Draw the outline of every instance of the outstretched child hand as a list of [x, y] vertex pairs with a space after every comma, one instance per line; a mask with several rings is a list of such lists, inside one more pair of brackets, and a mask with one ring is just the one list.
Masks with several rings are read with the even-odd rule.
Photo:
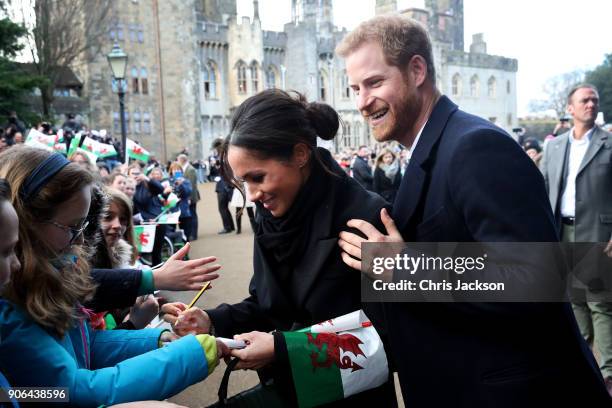
[[147, 326], [151, 321], [159, 312], [159, 306], [156, 298], [151, 295], [147, 295], [138, 297], [134, 305], [130, 308], [129, 319], [136, 329], [141, 329]]

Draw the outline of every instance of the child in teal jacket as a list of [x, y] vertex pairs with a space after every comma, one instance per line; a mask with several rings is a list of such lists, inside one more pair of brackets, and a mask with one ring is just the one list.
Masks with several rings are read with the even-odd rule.
[[70, 405], [83, 406], [99, 406], [139, 400], [159, 400], [164, 399], [207, 377], [217, 365], [223, 346], [210, 336], [189, 336], [179, 339], [171, 333], [160, 329], [101, 331], [90, 330], [87, 310], [81, 306], [95, 290], [89, 275], [89, 265], [81, 249], [83, 231], [86, 227], [91, 194], [92, 174], [60, 155], [27, 147], [16, 147], [0, 154], [0, 178], [6, 179], [12, 187], [11, 202], [19, 219], [19, 242], [15, 251], [20, 268], [15, 268], [2, 294], [4, 301], [0, 302], [0, 369], [13, 387], [67, 387]]

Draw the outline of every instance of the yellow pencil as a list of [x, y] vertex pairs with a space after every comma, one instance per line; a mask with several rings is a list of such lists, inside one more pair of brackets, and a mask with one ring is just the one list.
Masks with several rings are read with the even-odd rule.
[[194, 306], [194, 305], [198, 300], [204, 292], [210, 285], [210, 281], [208, 282], [206, 282], [194, 298], [187, 307], [187, 309], [189, 309]]

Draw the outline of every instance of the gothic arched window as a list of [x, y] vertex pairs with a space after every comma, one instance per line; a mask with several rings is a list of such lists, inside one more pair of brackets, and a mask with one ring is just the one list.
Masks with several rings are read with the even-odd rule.
[[479, 90], [480, 86], [479, 79], [477, 75], [473, 75], [471, 78], [470, 83], [470, 95], [473, 97], [478, 97], [479, 95]]
[[254, 93], [258, 92], [258, 67], [256, 62], [255, 61], [251, 64], [250, 68], [251, 78], [252, 89], [252, 93]]
[[325, 101], [327, 96], [327, 90], [328, 86], [327, 82], [327, 76], [325, 72], [320, 70], [319, 75], [319, 100], [321, 101]]
[[343, 98], [349, 99], [351, 94], [351, 89], [349, 85], [349, 80], [345, 69], [342, 74], [342, 94]]
[[492, 98], [495, 98], [496, 96], [496, 80], [494, 76], [491, 76], [488, 80], [487, 84], [488, 90], [488, 96]]
[[276, 68], [272, 65], [269, 65], [268, 69], [266, 71], [266, 88], [268, 89], [277, 88], [277, 72]]
[[345, 147], [351, 147], [352, 143], [351, 138], [351, 127], [350, 123], [345, 123], [343, 129], [343, 134], [344, 132], [343, 139], [343, 143]]
[[206, 99], [215, 99], [217, 96], [217, 71], [214, 62], [210, 61], [204, 66], [203, 75], [204, 94]]
[[461, 77], [459, 73], [456, 73], [452, 78], [452, 85], [451, 87], [453, 96], [461, 96], [462, 90], [462, 84]]
[[247, 92], [246, 66], [243, 62], [239, 62], [237, 66], [238, 93], [243, 94]]

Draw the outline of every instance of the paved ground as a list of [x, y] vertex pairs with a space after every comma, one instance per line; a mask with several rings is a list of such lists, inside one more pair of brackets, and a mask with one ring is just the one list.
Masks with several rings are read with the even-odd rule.
[[[202, 308], [214, 307], [221, 303], [231, 303], [240, 301], [248, 295], [248, 285], [252, 272], [252, 244], [253, 236], [249, 223], [248, 217], [245, 213], [242, 220], [243, 233], [239, 235], [233, 234], [218, 235], [217, 232], [223, 228], [217, 208], [216, 196], [213, 183], [206, 183], [199, 186], [202, 198], [198, 206], [199, 222], [199, 239], [193, 242], [192, 257], [199, 257], [213, 255], [218, 257], [218, 261], [222, 266], [219, 279], [214, 282], [214, 287], [199, 299], [197, 305]], [[193, 385], [169, 400], [192, 408], [205, 407], [217, 401], [217, 391], [226, 365], [222, 362], [211, 377], [200, 383]], [[237, 371], [231, 376], [229, 394], [231, 395], [248, 388], [258, 383], [256, 372]], [[189, 303], [196, 292], [165, 292], [163, 295], [170, 299]]]

